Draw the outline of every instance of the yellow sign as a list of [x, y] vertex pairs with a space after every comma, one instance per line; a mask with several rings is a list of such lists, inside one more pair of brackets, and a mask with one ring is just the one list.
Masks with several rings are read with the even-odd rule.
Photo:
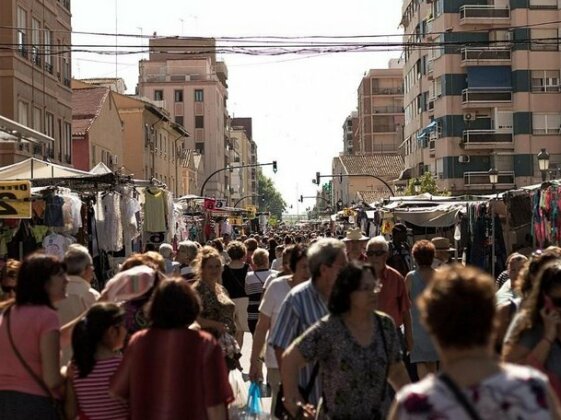
[[0, 181], [0, 219], [18, 219], [31, 218], [31, 183], [28, 181]]
[[249, 205], [245, 208], [250, 214], [247, 216], [251, 219], [252, 219], [256, 217], [257, 208], [256, 207], [252, 205]]

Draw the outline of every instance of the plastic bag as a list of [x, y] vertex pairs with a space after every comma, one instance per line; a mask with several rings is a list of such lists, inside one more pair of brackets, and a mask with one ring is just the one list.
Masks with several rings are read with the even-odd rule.
[[252, 382], [249, 389], [248, 396], [247, 406], [247, 410], [250, 415], [258, 415], [262, 414], [261, 395], [260, 385], [256, 382]]
[[228, 379], [233, 392], [234, 397], [234, 401], [230, 405], [230, 407], [240, 409], [240, 410], [247, 406], [248, 398], [248, 389], [246, 384], [243, 379], [242, 373], [239, 369], [234, 369], [229, 372]]

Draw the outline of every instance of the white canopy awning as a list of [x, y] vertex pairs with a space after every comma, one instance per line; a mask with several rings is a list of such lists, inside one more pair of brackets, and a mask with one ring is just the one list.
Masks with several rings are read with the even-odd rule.
[[0, 168], [0, 179], [7, 180], [38, 179], [61, 177], [76, 177], [91, 176], [92, 173], [72, 168], [67, 167], [53, 163], [44, 161], [34, 158], [28, 158], [30, 159]]

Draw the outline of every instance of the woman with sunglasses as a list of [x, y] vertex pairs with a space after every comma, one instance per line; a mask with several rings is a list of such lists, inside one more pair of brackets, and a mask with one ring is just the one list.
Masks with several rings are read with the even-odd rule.
[[328, 303], [330, 315], [320, 320], [292, 343], [283, 355], [281, 367], [281, 375], [284, 388], [285, 406], [292, 415], [314, 416], [315, 408], [305, 402], [298, 388], [298, 371], [308, 363], [316, 364], [317, 377], [322, 383], [323, 397], [318, 409], [318, 418], [381, 419], [386, 417], [390, 401], [387, 381], [397, 390], [409, 382], [408, 374], [401, 360], [400, 344], [393, 321], [389, 316], [375, 311], [381, 284], [374, 276], [372, 268], [352, 262], [339, 272]]
[[0, 284], [2, 292], [0, 296], [0, 301], [5, 301], [10, 299], [14, 299], [16, 295], [17, 278], [21, 262], [13, 259], [8, 259], [5, 264], [1, 271], [1, 275]]
[[561, 398], [561, 260], [556, 260], [547, 264], [536, 277], [531, 292], [523, 303], [519, 312], [515, 317], [505, 339], [503, 350], [503, 359], [508, 362], [530, 365], [539, 369], [548, 375], [550, 382], [558, 397]]

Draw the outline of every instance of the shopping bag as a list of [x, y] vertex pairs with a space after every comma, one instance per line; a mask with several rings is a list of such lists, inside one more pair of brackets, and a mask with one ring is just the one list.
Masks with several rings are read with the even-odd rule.
[[252, 382], [249, 389], [248, 396], [247, 406], [247, 410], [250, 415], [258, 416], [262, 414], [261, 397], [261, 392], [259, 383], [255, 382]]
[[248, 389], [246, 384], [243, 379], [242, 373], [239, 369], [235, 369], [230, 371], [228, 376], [229, 382], [233, 392], [234, 400], [229, 407], [241, 409], [245, 407], [248, 401]]

